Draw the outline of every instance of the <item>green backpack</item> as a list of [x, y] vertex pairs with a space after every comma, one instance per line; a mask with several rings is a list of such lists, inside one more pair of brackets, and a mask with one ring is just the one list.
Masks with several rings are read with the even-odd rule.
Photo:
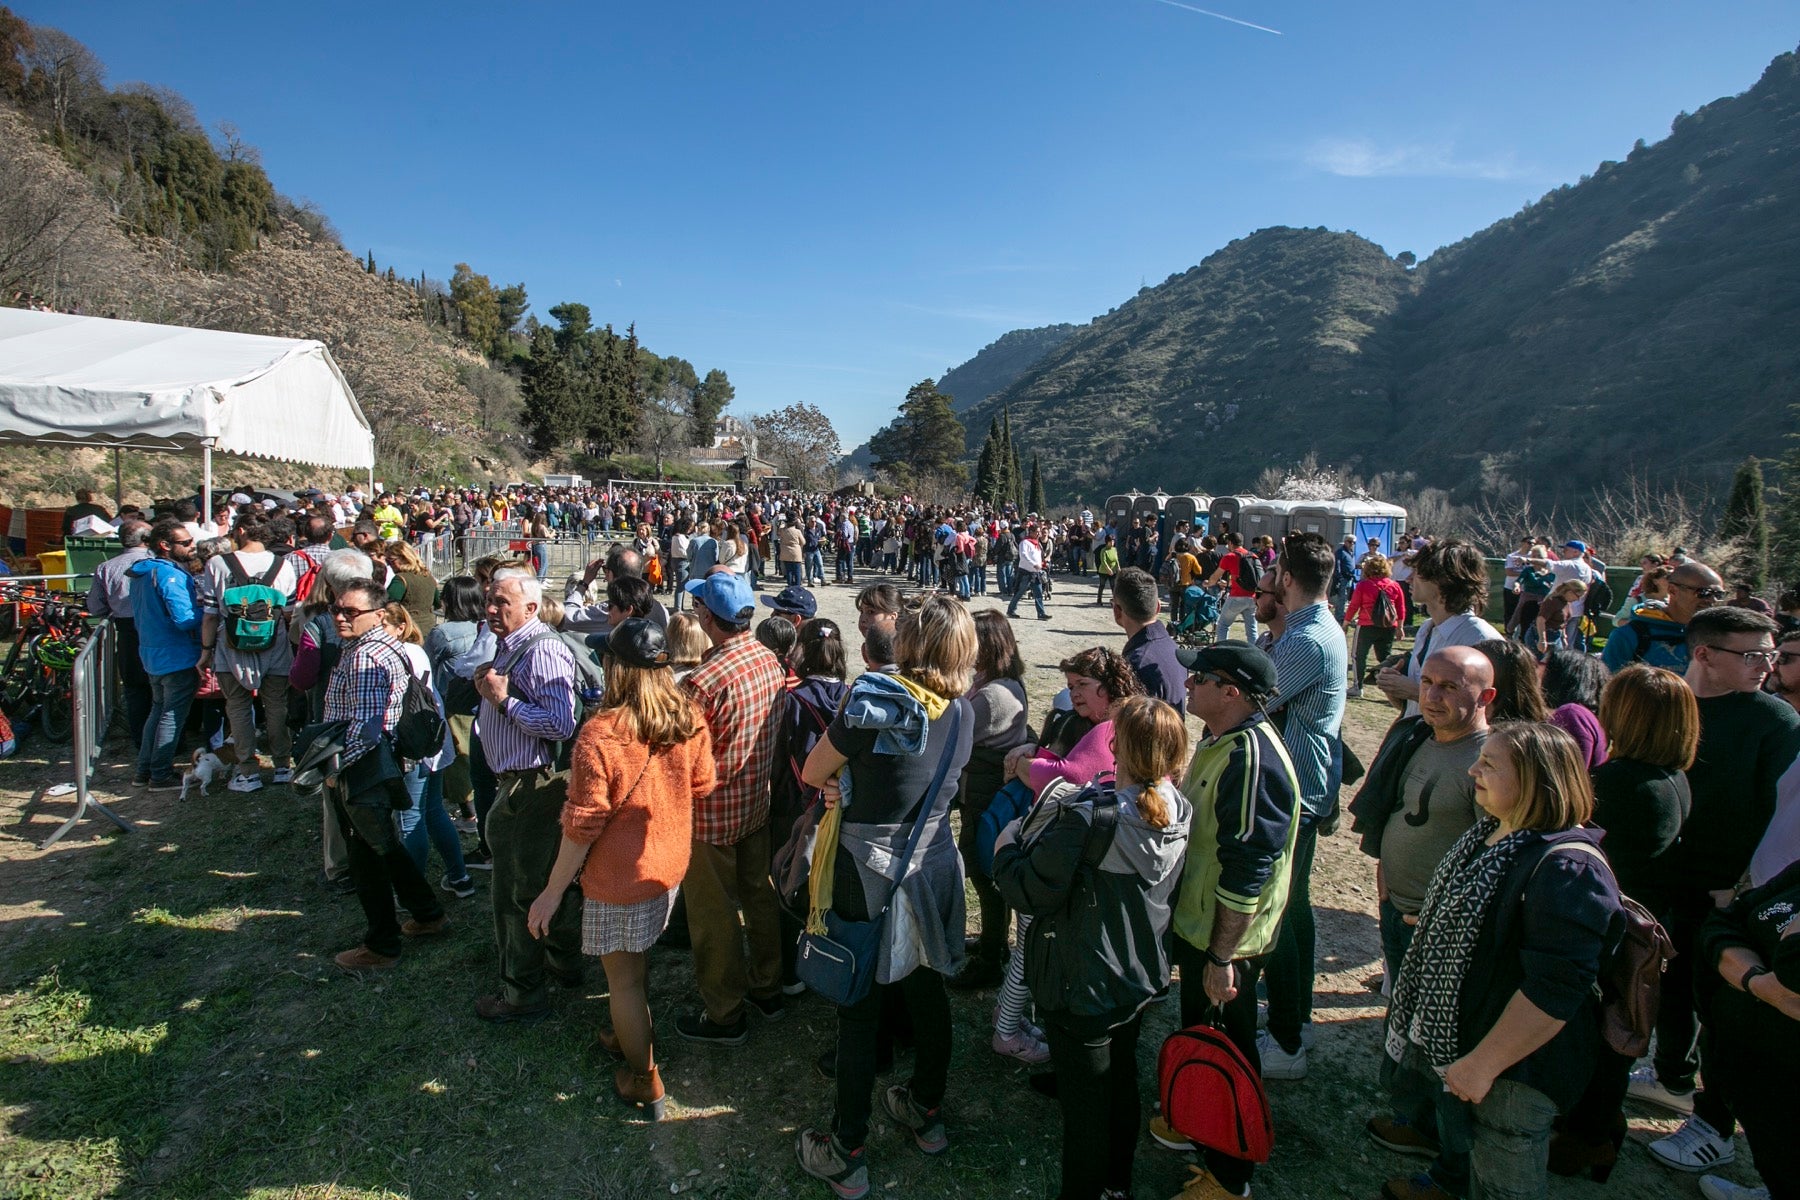
[[287, 594], [273, 586], [281, 571], [284, 561], [280, 555], [274, 556], [271, 565], [260, 580], [253, 580], [245, 570], [237, 553], [232, 553], [226, 559], [231, 581], [220, 597], [224, 638], [233, 649], [249, 653], [261, 652], [275, 645], [282, 632], [284, 611], [288, 600]]

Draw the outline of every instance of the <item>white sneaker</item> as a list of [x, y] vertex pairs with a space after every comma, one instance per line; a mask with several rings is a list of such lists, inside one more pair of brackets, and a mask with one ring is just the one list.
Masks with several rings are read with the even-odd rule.
[[1647, 1065], [1634, 1069], [1629, 1077], [1628, 1092], [1629, 1097], [1687, 1116], [1693, 1114], [1694, 1102], [1694, 1088], [1679, 1092], [1669, 1088], [1660, 1082], [1653, 1066]]
[[1699, 1181], [1699, 1191], [1708, 1200], [1770, 1200], [1770, 1190], [1766, 1188], [1746, 1186], [1734, 1183], [1719, 1176], [1705, 1175]]
[[1257, 1046], [1261, 1062], [1261, 1075], [1266, 1080], [1298, 1080], [1306, 1077], [1308, 1051], [1304, 1042], [1297, 1053], [1290, 1054], [1283, 1050], [1280, 1045], [1265, 1029], [1258, 1034]]
[[237, 793], [251, 793], [261, 790], [264, 786], [262, 778], [258, 775], [234, 775], [228, 783], [228, 790]]
[[1022, 1030], [1008, 1037], [996, 1032], [992, 1038], [992, 1048], [996, 1053], [1033, 1065], [1042, 1064], [1050, 1059], [1050, 1051], [1046, 1044], [1030, 1037]]
[[1675, 1133], [1649, 1143], [1649, 1153], [1662, 1165], [1685, 1172], [1697, 1173], [1734, 1162], [1735, 1149], [1731, 1140], [1723, 1137], [1701, 1117], [1689, 1117]]
[[[1301, 1041], [1303, 1049], [1310, 1049], [1314, 1044], [1314, 1022], [1302, 1022], [1301, 1031]], [[1259, 1031], [1266, 1030], [1268, 1025], [1268, 1006], [1266, 1001], [1259, 1003], [1257, 1026]]]
[[275, 785], [285, 785], [290, 783], [293, 775], [292, 767], [278, 767], [273, 770], [271, 782]]

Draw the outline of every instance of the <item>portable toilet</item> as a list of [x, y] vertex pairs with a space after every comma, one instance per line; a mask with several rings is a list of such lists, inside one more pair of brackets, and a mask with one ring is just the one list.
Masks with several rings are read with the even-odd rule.
[[1342, 524], [1337, 534], [1337, 541], [1348, 535], [1355, 538], [1359, 554], [1366, 550], [1370, 538], [1378, 538], [1382, 552], [1391, 556], [1404, 538], [1407, 530], [1407, 514], [1404, 508], [1387, 502], [1353, 499], [1339, 502], [1342, 512]]
[[1130, 493], [1111, 496], [1106, 501], [1102, 519], [1104, 526], [1121, 535], [1129, 527], [1134, 504], [1139, 495], [1135, 490]]
[[1210, 502], [1208, 528], [1215, 537], [1222, 537], [1229, 532], [1242, 532], [1239, 526], [1240, 510], [1244, 504], [1257, 502], [1257, 498], [1253, 496], [1235, 495], [1214, 497]]
[[1165, 521], [1171, 536], [1180, 524], [1185, 521], [1194, 535], [1204, 535], [1209, 528], [1211, 497], [1201, 494], [1184, 494], [1169, 497], [1164, 506]]
[[1278, 544], [1288, 531], [1290, 515], [1300, 502], [1283, 500], [1256, 500], [1242, 505], [1239, 514], [1239, 532], [1246, 541], [1268, 535]]

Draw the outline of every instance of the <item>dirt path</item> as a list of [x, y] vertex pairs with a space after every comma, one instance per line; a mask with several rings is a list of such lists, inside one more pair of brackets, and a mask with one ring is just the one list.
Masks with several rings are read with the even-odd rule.
[[[200, 854], [202, 877], [214, 880], [265, 867], [251, 841], [316, 823], [275, 788], [248, 805], [220, 793], [189, 805], [131, 794], [124, 745], [115, 741], [95, 792], [140, 826], [124, 837], [102, 820], [85, 823], [49, 853], [35, 847], [72, 808], [72, 798], [44, 800], [27, 816], [24, 805], [41, 785], [67, 778], [67, 767], [43, 760], [41, 742], [0, 766], [0, 961], [53, 930], [86, 933], [87, 917], [135, 890], [127, 910], [172, 887], [167, 868]], [[811, 1072], [811, 1059], [832, 1038], [833, 1014], [818, 1003], [801, 1003], [776, 1037], [735, 1053], [670, 1046], [669, 1071], [679, 1118], [650, 1129], [585, 1117], [554, 1126], [550, 1147], [580, 1149], [594, 1176], [580, 1194], [622, 1196], [620, 1169], [639, 1184], [644, 1163], [664, 1180], [653, 1189], [724, 1196], [809, 1195], [789, 1156], [793, 1128], [829, 1112], [829, 1091]], [[1320, 843], [1312, 891], [1319, 919], [1318, 1035], [1307, 1079], [1270, 1087], [1278, 1125], [1275, 1158], [1256, 1178], [1259, 1198], [1375, 1196], [1383, 1180], [1417, 1165], [1368, 1146], [1361, 1133], [1363, 1119], [1383, 1106], [1377, 1083], [1380, 966], [1371, 867], [1346, 833]], [[957, 1048], [952, 1077], [955, 1152], [947, 1164], [918, 1170], [885, 1132], [876, 1144], [876, 1189], [891, 1195], [986, 1197], [1045, 1194], [1055, 1186], [1056, 1111], [1024, 1087], [1021, 1070], [985, 1049], [992, 995], [959, 996], [953, 1001]], [[542, 1033], [500, 1036], [465, 1019], [459, 997], [492, 967], [478, 908], [471, 906], [467, 936], [392, 984], [460, 1001], [429, 1026], [445, 1060], [420, 1087], [467, 1076], [478, 1089], [525, 1092], [570, 1075], [567, 1056], [604, 1012], [603, 992], [593, 987]], [[292, 927], [247, 927], [244, 953], [281, 965], [248, 995], [275, 1006], [305, 976], [304, 1007], [345, 1002], [352, 985], [315, 969], [316, 947], [353, 930], [355, 914], [309, 892], [316, 833], [294, 844], [278, 866]], [[1086, 645], [1120, 646], [1123, 636], [1081, 580], [1061, 579], [1042, 623], [1025, 604], [1016, 625], [1035, 720], [1064, 683], [1056, 663]], [[1652, 1166], [1640, 1144], [1674, 1125], [1633, 1111], [1633, 1138], [1610, 1194], [1637, 1197], [1691, 1196], [1693, 1184]], [[230, 1160], [236, 1178], [292, 1167], [303, 1195], [344, 1194], [311, 1186], [319, 1176], [308, 1141]], [[693, 1002], [692, 972], [684, 955], [657, 955], [652, 966], [653, 1002], [661, 1013], [681, 1012]], [[1186, 1178], [1185, 1159], [1158, 1151], [1146, 1140], [1139, 1152], [1139, 1195], [1171, 1196]], [[1365, 762], [1371, 759], [1393, 711], [1375, 700], [1353, 701], [1345, 737]], [[509, 1126], [489, 1151], [505, 1160], [516, 1194], [531, 1194], [531, 1173], [547, 1161]], [[820, 613], [840, 622], [854, 650], [853, 588], [820, 589]], [[1144, 1039], [1144, 1079], [1149, 1080], [1156, 1045], [1175, 1023], [1174, 1004], [1152, 1010]], [[418, 1186], [381, 1184], [367, 1194], [425, 1194], [461, 1179], [453, 1174]], [[465, 1109], [458, 1135], [483, 1139], [474, 1121], [496, 1119], [478, 1103]], [[182, 1162], [181, 1121], [171, 1118], [168, 1162]], [[215, 1063], [181, 1085], [221, 1087]], [[1552, 1195], [1585, 1194], [1593, 1185], [1552, 1180]], [[1752, 1183], [1742, 1142], [1733, 1178]], [[998, 606], [992, 597], [972, 600], [974, 608]], [[566, 1099], [559, 1089], [545, 1101], [553, 1108]], [[0, 1138], [11, 1119], [0, 1111]]]

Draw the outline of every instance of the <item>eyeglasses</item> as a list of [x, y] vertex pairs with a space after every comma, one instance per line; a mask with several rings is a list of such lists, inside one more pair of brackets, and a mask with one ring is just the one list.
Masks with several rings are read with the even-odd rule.
[[1707, 648], [1723, 656], [1740, 658], [1746, 666], [1760, 666], [1766, 670], [1771, 668], [1783, 657], [1777, 650], [1734, 651], [1723, 647], [1708, 645]]
[[371, 609], [353, 608], [339, 605], [331, 607], [330, 611], [334, 617], [347, 621], [354, 620], [359, 616], [381, 611], [377, 609]]
[[1719, 600], [1723, 599], [1727, 593], [1721, 588], [1708, 586], [1703, 588], [1670, 580], [1669, 586], [1693, 592], [1702, 599]]
[[191, 538], [170, 542], [169, 545], [173, 547], [186, 547], [196, 545], [195, 540]]
[[1208, 685], [1223, 686], [1221, 681], [1213, 675], [1202, 673], [1191, 673], [1187, 678], [1187, 687], [1192, 687]]

